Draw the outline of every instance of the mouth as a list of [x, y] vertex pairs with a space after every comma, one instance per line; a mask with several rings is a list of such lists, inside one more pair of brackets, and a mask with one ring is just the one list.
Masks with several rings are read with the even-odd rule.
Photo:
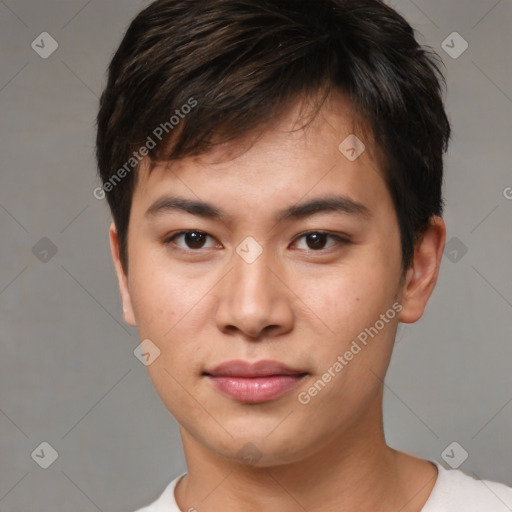
[[307, 376], [308, 372], [291, 368], [279, 362], [266, 360], [253, 363], [242, 361], [229, 361], [221, 364], [210, 370], [203, 372], [203, 374], [215, 388], [223, 394], [237, 401], [245, 403], [261, 403], [279, 398], [297, 386]]

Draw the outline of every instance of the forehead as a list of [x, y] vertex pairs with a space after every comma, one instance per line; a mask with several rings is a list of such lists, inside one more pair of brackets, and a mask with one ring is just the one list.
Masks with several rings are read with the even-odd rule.
[[160, 196], [171, 193], [187, 197], [218, 199], [234, 206], [244, 201], [248, 204], [258, 197], [260, 201], [263, 196], [268, 206], [296, 202], [315, 191], [323, 195], [335, 188], [342, 188], [356, 196], [354, 200], [371, 199], [371, 190], [382, 192], [383, 179], [378, 160], [379, 153], [367, 131], [348, 101], [341, 95], [331, 95], [313, 117], [314, 106], [311, 102], [301, 101], [296, 103], [282, 116], [269, 124], [228, 143], [217, 145], [204, 154], [175, 161], [154, 163], [151, 169], [147, 160], [140, 168], [134, 195], [134, 203], [154, 201]]

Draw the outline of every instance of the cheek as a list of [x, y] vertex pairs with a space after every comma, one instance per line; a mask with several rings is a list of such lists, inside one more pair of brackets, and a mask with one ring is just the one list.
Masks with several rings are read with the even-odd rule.
[[130, 292], [138, 329], [140, 336], [152, 338], [152, 337], [161, 338], [173, 325], [176, 321], [180, 312], [179, 309], [183, 306], [183, 302], [176, 301], [178, 294], [174, 285], [170, 286], [168, 282], [159, 276], [155, 276], [153, 272], [144, 273], [142, 267], [139, 272], [133, 274], [130, 286]]
[[182, 379], [195, 370], [198, 354], [208, 352], [200, 335], [206, 328], [212, 317], [212, 290], [217, 280], [215, 276], [203, 272], [190, 275], [170, 263], [168, 258], [139, 258], [133, 261], [134, 270], [130, 278], [130, 291], [140, 340], [148, 338], [156, 344], [161, 352], [161, 356], [148, 369], [152, 378], [156, 380], [167, 379], [168, 375], [160, 375], [159, 367], [168, 369], [173, 375]]
[[[148, 374], [156, 390], [171, 412], [181, 418], [180, 411], [191, 409], [189, 393], [196, 395], [194, 376], [200, 373], [202, 359], [198, 356], [207, 352], [198, 334], [209, 317], [204, 307], [208, 307], [208, 291], [211, 287], [206, 279], [193, 279], [185, 275], [167, 262], [157, 262], [156, 258], [145, 260], [138, 258], [137, 269], [131, 276], [131, 294], [140, 339], [149, 339], [160, 349], [160, 356], [147, 368]], [[197, 415], [197, 422], [202, 418], [200, 411], [191, 410], [186, 414]]]
[[140, 334], [150, 337], [150, 333], [158, 338], [167, 338], [182, 322], [200, 301], [207, 291], [208, 287], [204, 279], [194, 279], [186, 276], [181, 269], [177, 269], [165, 255], [158, 254], [153, 257], [134, 254], [132, 261], [133, 271], [130, 275], [129, 283], [132, 302]]
[[353, 261], [346, 261], [342, 264], [321, 273], [316, 273], [313, 278], [305, 273], [297, 274], [292, 281], [296, 290], [307, 308], [314, 312], [330, 332], [330, 336], [339, 339], [347, 340], [375, 322], [394, 302], [398, 290], [399, 268], [396, 262], [382, 253], [376, 255], [371, 247], [365, 253], [361, 252]]

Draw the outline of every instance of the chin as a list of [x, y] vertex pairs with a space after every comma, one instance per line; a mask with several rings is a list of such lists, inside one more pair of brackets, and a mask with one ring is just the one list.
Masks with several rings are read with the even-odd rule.
[[298, 432], [294, 433], [284, 430], [279, 435], [275, 432], [269, 435], [272, 429], [266, 428], [259, 433], [252, 429], [252, 435], [246, 431], [244, 435], [219, 442], [215, 440], [209, 439], [207, 444], [211, 447], [215, 454], [244, 466], [258, 468], [271, 468], [299, 462], [304, 458], [314, 453], [316, 444], [306, 439]]

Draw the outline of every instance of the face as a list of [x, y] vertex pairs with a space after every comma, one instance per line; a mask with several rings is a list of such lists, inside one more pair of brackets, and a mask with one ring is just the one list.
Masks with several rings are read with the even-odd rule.
[[435, 282], [442, 236], [424, 237], [425, 251], [417, 250], [416, 264], [402, 276], [400, 235], [393, 203], [369, 142], [361, 132], [354, 133], [368, 146], [354, 161], [351, 149], [344, 154], [338, 147], [355, 130], [350, 108], [343, 98], [332, 98], [306, 129], [297, 129], [298, 105], [258, 136], [215, 149], [206, 155], [156, 167], [151, 173], [141, 169], [133, 199], [128, 239], [128, 276], [120, 268], [116, 230], [111, 228], [111, 239], [126, 320], [138, 328], [141, 340], [149, 339], [161, 352], [147, 370], [163, 402], [181, 425], [183, 434], [210, 452], [237, 459], [248, 450], [257, 452], [257, 465], [270, 465], [299, 460], [354, 432], [379, 429], [382, 380], [387, 369], [398, 321], [415, 321], [420, 315]]

